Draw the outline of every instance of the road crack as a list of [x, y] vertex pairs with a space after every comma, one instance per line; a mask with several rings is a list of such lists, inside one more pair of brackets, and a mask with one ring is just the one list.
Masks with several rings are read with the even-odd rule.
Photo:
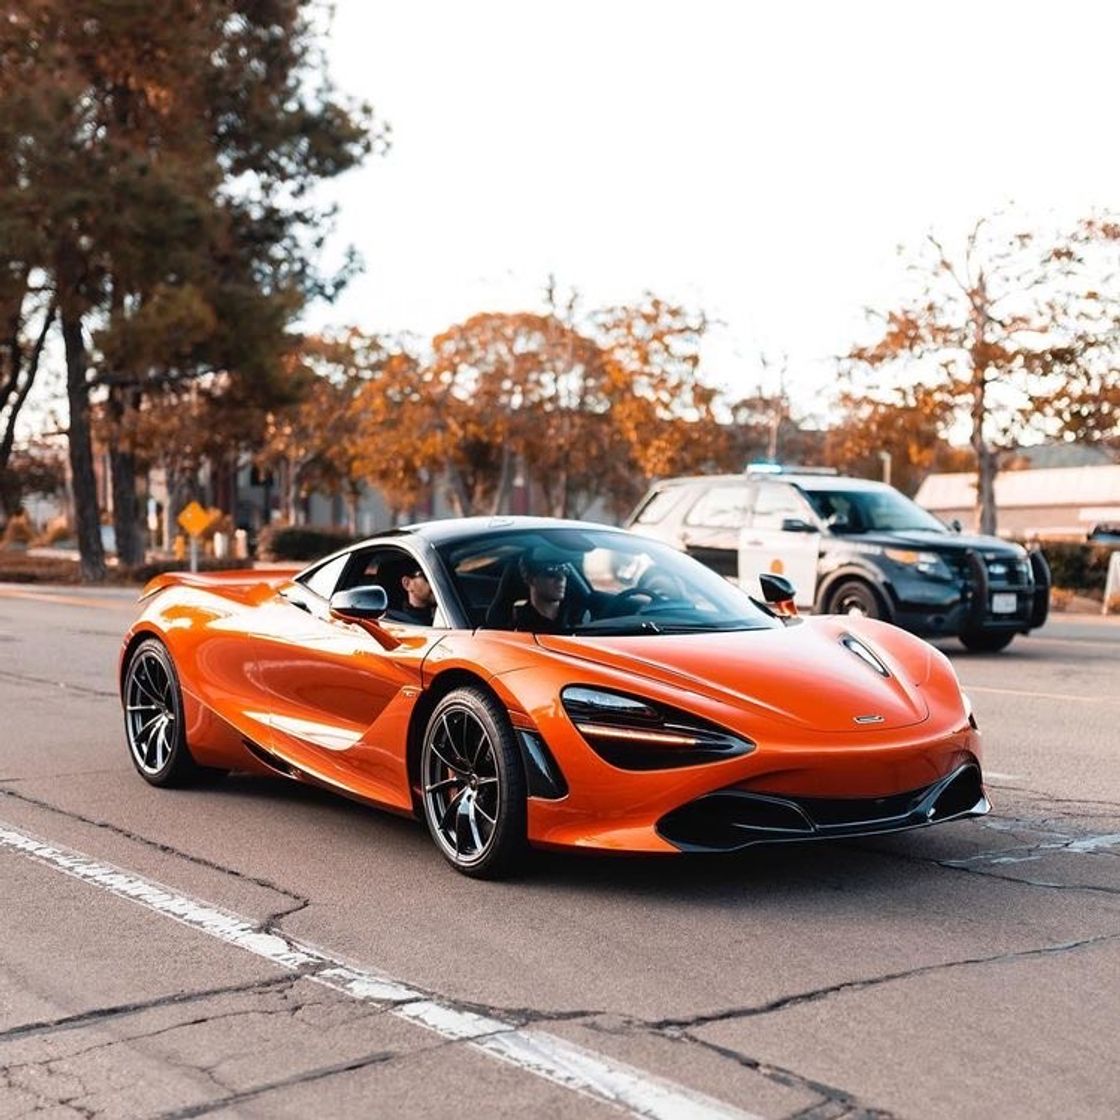
[[686, 1040], [752, 1071], [775, 1083], [788, 1088], [811, 1091], [822, 1097], [822, 1101], [797, 1114], [802, 1117], [811, 1117], [816, 1120], [897, 1120], [897, 1114], [887, 1110], [867, 1105], [851, 1093], [815, 1079], [807, 1077], [787, 1068], [753, 1058], [731, 1048], [686, 1034]]
[[39, 1034], [46, 1034], [99, 1025], [106, 1022], [156, 1009], [185, 1005], [221, 996], [279, 990], [293, 986], [301, 977], [292, 972], [278, 977], [246, 983], [175, 993], [151, 999], [98, 1008], [50, 1020], [35, 1021], [0, 1031], [0, 1042], [14, 1041]]
[[115, 690], [101, 689], [89, 686], [85, 686], [43, 677], [0, 670], [0, 680], [6, 680], [22, 684], [36, 684], [81, 695], [119, 699], [119, 693]]
[[898, 981], [958, 968], [990, 964], [997, 964], [1062, 954], [1119, 940], [1120, 932], [1098, 935], [1073, 941], [997, 954], [941, 962], [871, 977], [847, 981], [781, 997], [763, 1004], [706, 1013], [685, 1018], [669, 1018], [641, 1023], [650, 1030], [671, 1035], [675, 1032], [685, 1032], [714, 1023], [750, 1018], [782, 1011], [795, 1006], [819, 1001], [840, 993], [859, 991]]
[[319, 1068], [294, 1076], [262, 1084], [251, 1088], [230, 1093], [222, 1098], [160, 1113], [155, 1120], [184, 1120], [233, 1107], [271, 1092], [288, 1089], [388, 1062], [398, 1055], [393, 1051], [376, 1051], [362, 1057], [334, 1065]]
[[166, 842], [154, 840], [112, 822], [87, 816], [74, 810], [66, 809], [30, 795], [8, 788], [0, 788], [0, 797], [6, 797], [106, 831], [130, 841], [199, 866], [254, 885], [292, 900], [294, 905], [276, 912], [269, 920], [276, 922], [309, 906], [311, 899], [287, 889], [266, 878], [250, 874], [206, 858], [182, 850]]

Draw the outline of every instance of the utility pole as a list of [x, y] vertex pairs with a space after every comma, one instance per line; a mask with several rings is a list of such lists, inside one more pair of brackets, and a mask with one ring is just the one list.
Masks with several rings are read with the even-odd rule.
[[878, 452], [882, 467], [882, 481], [888, 485], [891, 485], [891, 477], [892, 457], [890, 451], [882, 450]]

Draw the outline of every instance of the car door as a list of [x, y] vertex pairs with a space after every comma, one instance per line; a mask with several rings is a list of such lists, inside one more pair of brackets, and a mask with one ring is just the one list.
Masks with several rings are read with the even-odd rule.
[[[404, 549], [391, 547], [351, 553], [338, 563], [285, 586], [258, 613], [254, 636], [259, 677], [269, 704], [270, 739], [268, 749], [286, 763], [317, 778], [385, 803], [411, 807], [404, 748], [408, 717], [420, 692], [423, 660], [447, 630], [387, 621], [373, 628], [330, 617], [328, 600], [333, 590], [390, 580], [392, 573], [417, 563]], [[386, 587], [392, 603], [399, 587]]]
[[821, 537], [815, 516], [802, 495], [791, 484], [762, 481], [757, 483], [748, 524], [741, 532], [738, 557], [740, 585], [751, 594], [758, 594], [758, 575], [765, 572], [783, 575], [794, 583], [797, 605], [811, 607], [814, 601], [821, 544]]
[[730, 480], [710, 483], [699, 490], [699, 496], [685, 512], [680, 530], [680, 545], [687, 553], [725, 577], [734, 580], [738, 574], [738, 553], [741, 529], [747, 522], [751, 484], [746, 481]]

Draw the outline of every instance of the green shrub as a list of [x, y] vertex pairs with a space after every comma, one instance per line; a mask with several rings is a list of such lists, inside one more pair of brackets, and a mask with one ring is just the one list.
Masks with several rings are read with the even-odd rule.
[[261, 532], [258, 539], [257, 552], [262, 559], [273, 561], [310, 561], [338, 550], [353, 542], [355, 538], [344, 530], [325, 527], [301, 526], [267, 526]]
[[1111, 551], [1120, 546], [1066, 541], [1042, 542], [1041, 548], [1050, 566], [1053, 585], [1059, 588], [1103, 594]]

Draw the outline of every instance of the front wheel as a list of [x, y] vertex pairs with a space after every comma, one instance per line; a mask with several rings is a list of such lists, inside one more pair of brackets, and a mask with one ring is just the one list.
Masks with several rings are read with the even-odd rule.
[[1007, 647], [1015, 636], [1014, 632], [996, 631], [978, 631], [959, 634], [960, 640], [967, 650], [974, 652], [997, 652]]
[[422, 745], [421, 772], [424, 815], [431, 834], [442, 854], [455, 869], [472, 877], [494, 879], [507, 875], [517, 867], [527, 851], [526, 782], [513, 730], [506, 712], [492, 696], [476, 687], [463, 687], [450, 692], [437, 706], [429, 720]]

